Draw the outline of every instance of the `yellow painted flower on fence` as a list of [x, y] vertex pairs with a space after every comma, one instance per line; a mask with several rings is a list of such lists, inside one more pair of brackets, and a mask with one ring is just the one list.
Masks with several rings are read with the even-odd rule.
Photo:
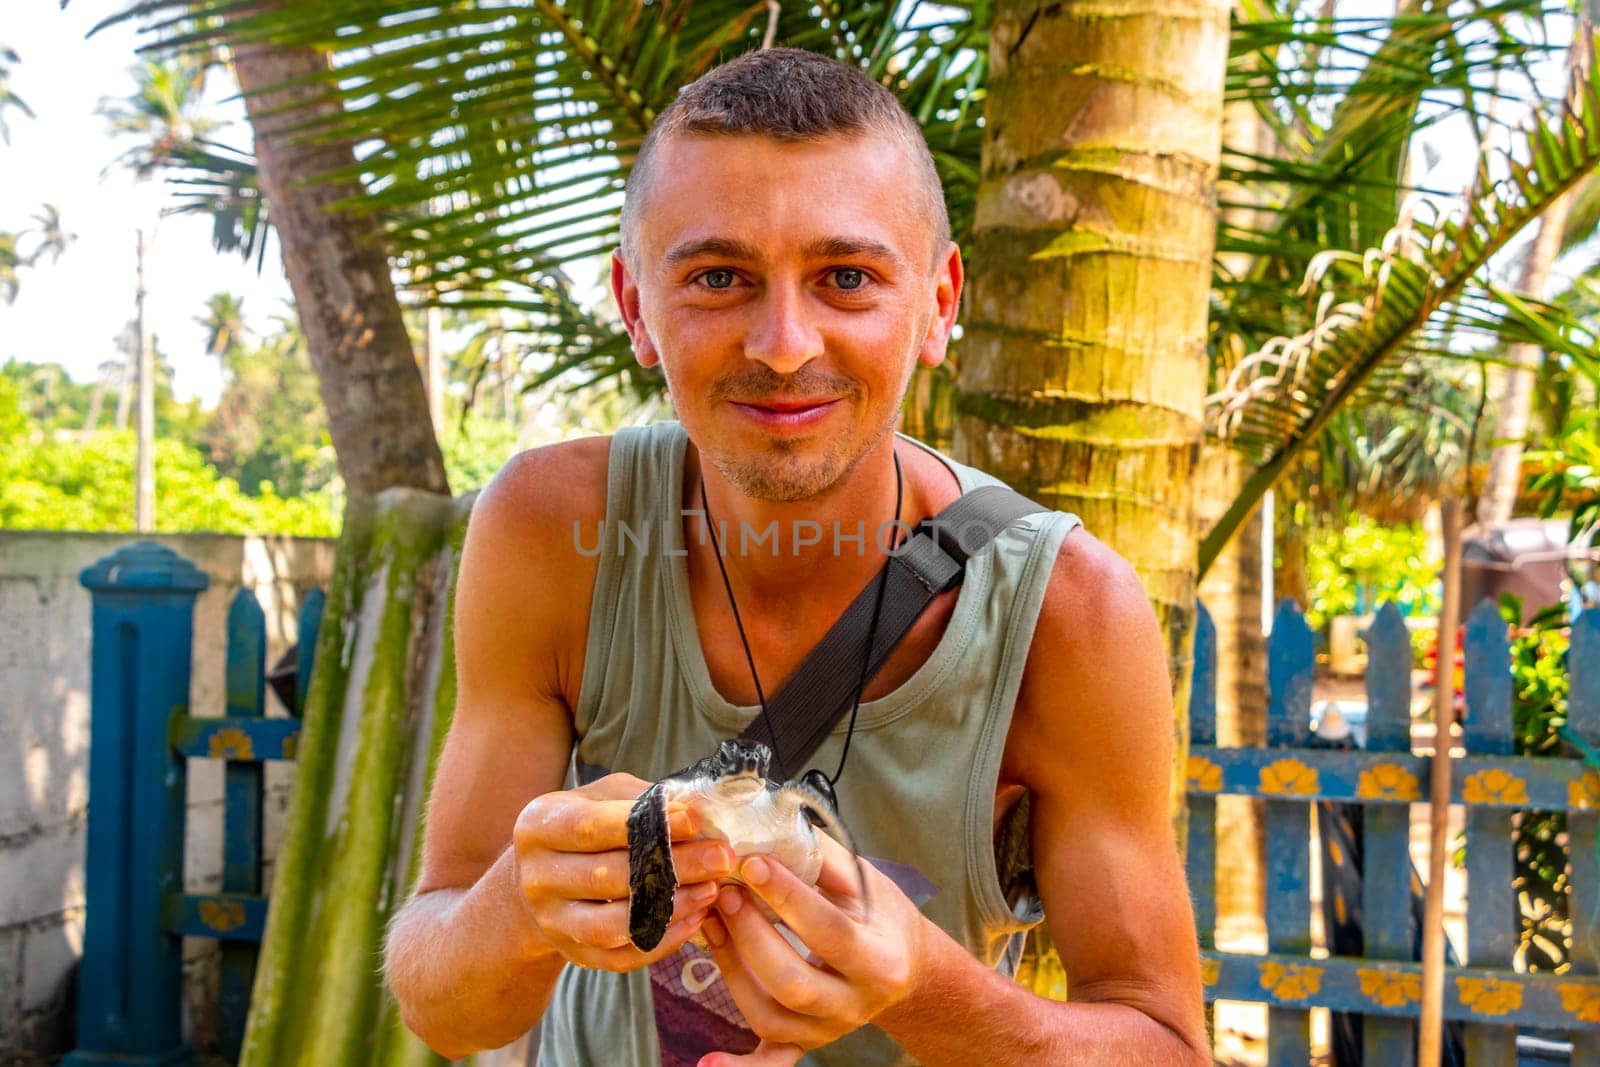
[[1260, 964], [1260, 983], [1263, 989], [1274, 994], [1281, 1000], [1303, 1000], [1319, 991], [1324, 968], [1298, 964], [1285, 964], [1269, 961]]
[[1465, 802], [1475, 804], [1501, 804], [1512, 805], [1529, 803], [1525, 781], [1500, 768], [1491, 768], [1468, 776], [1463, 783], [1462, 797]]
[[1600, 808], [1600, 774], [1591, 769], [1585, 769], [1580, 779], [1568, 783], [1568, 795], [1569, 805], [1576, 809], [1593, 809]]
[[1221, 790], [1223, 782], [1222, 768], [1217, 764], [1202, 756], [1189, 756], [1187, 763], [1187, 787], [1190, 792], [1215, 793]]
[[227, 932], [243, 925], [245, 918], [244, 908], [242, 904], [232, 901], [202, 901], [198, 909], [201, 920], [209, 928], [220, 933]]
[[1573, 1014], [1580, 1021], [1600, 1024], [1600, 989], [1593, 985], [1580, 983], [1563, 983], [1558, 987], [1563, 1010]]
[[1370, 968], [1356, 968], [1362, 994], [1374, 999], [1380, 1006], [1391, 1008], [1403, 1007], [1408, 1003], [1421, 1001], [1420, 974], [1413, 972], [1399, 972]]
[[1417, 776], [1397, 763], [1376, 763], [1359, 774], [1357, 789], [1357, 796], [1362, 799], [1407, 802], [1416, 801], [1421, 798]]
[[1505, 981], [1492, 976], [1480, 979], [1459, 976], [1455, 979], [1462, 1004], [1476, 1013], [1487, 1016], [1496, 1016], [1520, 1009], [1523, 998], [1523, 988], [1520, 983]]
[[1318, 771], [1297, 759], [1285, 758], [1276, 761], [1263, 768], [1260, 773], [1260, 792], [1264, 794], [1289, 795], [1315, 795], [1319, 790]]
[[252, 739], [242, 730], [230, 727], [218, 730], [210, 736], [208, 753], [209, 757], [215, 759], [231, 759], [248, 760], [254, 758]]
[[293, 760], [297, 758], [298, 743], [300, 735], [296, 732], [288, 735], [284, 738], [283, 745], [283, 756], [285, 760]]
[[1203, 984], [1208, 987], [1215, 986], [1220, 976], [1221, 961], [1214, 958], [1204, 958], [1201, 962]]

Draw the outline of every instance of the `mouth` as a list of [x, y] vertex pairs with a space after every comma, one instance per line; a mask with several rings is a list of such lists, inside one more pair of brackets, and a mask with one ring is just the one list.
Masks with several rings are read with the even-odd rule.
[[842, 404], [842, 400], [835, 398], [798, 398], [794, 399], [765, 399], [758, 401], [729, 401], [735, 409], [764, 427], [777, 430], [805, 428], [817, 423]]

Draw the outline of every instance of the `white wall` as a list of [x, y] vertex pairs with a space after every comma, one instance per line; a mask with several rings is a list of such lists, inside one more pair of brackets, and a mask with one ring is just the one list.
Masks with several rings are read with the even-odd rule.
[[[88, 797], [90, 597], [77, 581], [81, 569], [137, 538], [133, 535], [0, 531], [0, 1050], [60, 1051], [72, 1045], [67, 1006], [73, 965], [81, 950], [83, 922], [84, 836]], [[193, 534], [151, 536], [209, 574], [212, 583], [196, 604], [191, 713], [223, 714], [226, 616], [232, 597], [241, 584], [255, 590], [267, 618], [269, 667], [295, 640], [300, 601], [311, 586], [326, 585], [332, 569], [333, 541]], [[186, 843], [186, 886], [191, 892], [220, 888], [222, 765], [214, 760], [189, 761], [190, 813]], [[215, 943], [186, 940], [185, 1034], [201, 1046], [210, 1046], [214, 1031]], [[275, 856], [293, 765], [268, 764], [265, 832], [268, 863]], [[268, 691], [269, 715], [284, 714]]]

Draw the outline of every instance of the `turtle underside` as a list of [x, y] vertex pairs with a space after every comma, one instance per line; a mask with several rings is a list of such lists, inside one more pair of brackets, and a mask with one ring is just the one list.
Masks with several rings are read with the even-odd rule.
[[[717, 753], [653, 784], [637, 799], [627, 819], [630, 869], [629, 933], [634, 946], [645, 952], [657, 947], [670, 924], [677, 881], [668, 826], [668, 806], [676, 800], [694, 808], [700, 819], [702, 838], [727, 840], [737, 856], [764, 855], [781, 862], [809, 884], [816, 884], [822, 861], [813, 826], [824, 826], [855, 852], [847, 831], [837, 819], [831, 786], [820, 772], [812, 771], [799, 780], [780, 784], [767, 778], [771, 750], [756, 741], [722, 741]], [[738, 884], [737, 875], [723, 880]]]

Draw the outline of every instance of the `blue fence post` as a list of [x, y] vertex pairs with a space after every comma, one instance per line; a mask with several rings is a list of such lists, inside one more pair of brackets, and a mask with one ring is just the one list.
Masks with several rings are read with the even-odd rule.
[[[1518, 908], [1514, 893], [1514, 865], [1511, 811], [1468, 805], [1465, 816], [1468, 923], [1467, 928], [1467, 962], [1473, 967], [1511, 968], [1518, 937]], [[1512, 682], [1506, 624], [1492, 601], [1482, 600], [1469, 615], [1464, 642], [1464, 688], [1466, 709], [1462, 721], [1465, 748], [1469, 755], [1506, 756], [1513, 754]], [[1471, 1022], [1463, 1031], [1468, 1067], [1514, 1062], [1516, 1027]], [[1439, 649], [1437, 685], [1453, 685], [1453, 635], [1446, 636]], [[1454, 991], [1447, 983], [1445, 995], [1448, 1004]]]
[[[1569, 904], [1572, 927], [1571, 961], [1573, 974], [1593, 975], [1600, 971], [1600, 817], [1590, 811], [1574, 811], [1568, 815], [1568, 832], [1572, 878]], [[1591, 747], [1600, 747], [1600, 609], [1591, 608], [1583, 611], [1573, 623], [1567, 661], [1569, 673], [1568, 726]], [[1600, 1062], [1600, 1034], [1592, 1030], [1573, 1031], [1573, 1067], [1593, 1067]], [[1585, 775], [1586, 790], [1589, 784], [1589, 774]]]
[[193, 1063], [194, 1053], [182, 1046], [180, 1015], [181, 940], [165, 930], [165, 898], [182, 890], [186, 766], [168, 740], [172, 717], [185, 711], [189, 698], [194, 605], [209, 581], [205, 574], [168, 549], [147, 541], [122, 548], [81, 572], [80, 581], [92, 595], [90, 791], [86, 873], [86, 917], [76, 1049], [63, 1061], [70, 1067]]
[[[1261, 772], [1263, 792], [1290, 797], [1266, 800], [1265, 809], [1268, 886], [1266, 908], [1268, 952], [1308, 957], [1311, 949], [1309, 879], [1310, 805], [1302, 795], [1307, 768], [1294, 751], [1288, 751]], [[1268, 648], [1269, 697], [1268, 746], [1276, 749], [1303, 750], [1309, 741], [1309, 716], [1314, 670], [1312, 635], [1301, 611], [1288, 599], [1279, 603]], [[1310, 1061], [1309, 1011], [1305, 1008], [1272, 1006], [1268, 1014], [1268, 1064], [1304, 1064]], [[1314, 968], [1307, 967], [1303, 975], [1273, 972], [1277, 980], [1262, 979], [1274, 989], [1293, 989], [1309, 1003], [1317, 983], [1307, 980]]]
[[288, 710], [295, 716], [301, 716], [307, 700], [312, 672], [314, 666], [318, 634], [326, 603], [326, 595], [321, 588], [311, 588], [301, 606], [298, 619], [298, 636], [296, 706]]
[[[224, 773], [224, 822], [222, 892], [257, 894], [262, 892], [263, 768], [259, 761], [228, 761]], [[266, 662], [266, 618], [253, 591], [242, 587], [236, 593], [229, 611], [226, 671], [227, 716], [259, 719], [264, 713]], [[249, 941], [225, 941], [221, 946], [218, 1018], [218, 1045], [229, 1058], [237, 1061], [243, 1040], [259, 946]]]
[[[1193, 897], [1198, 937], [1203, 948], [1213, 948], [1215, 944], [1216, 902], [1215, 891], [1216, 861], [1216, 800], [1212, 797], [1190, 791], [1186, 857], [1190, 890]], [[1193, 674], [1190, 709], [1190, 746], [1212, 746], [1216, 744], [1216, 630], [1210, 615], [1203, 605], [1197, 605]]]
[[[1198, 939], [1202, 950], [1215, 949], [1217, 844], [1216, 829], [1216, 802], [1214, 797], [1194, 792], [1196, 765], [1191, 759], [1185, 777], [1189, 780], [1186, 861], [1189, 888], [1193, 902]], [[1214, 622], [1204, 605], [1197, 602], [1193, 673], [1189, 710], [1191, 746], [1214, 746], [1216, 742], [1216, 634]], [[1214, 1009], [1208, 989], [1205, 1004], [1208, 1034], [1214, 1030]], [[1215, 978], [1214, 965], [1206, 965], [1203, 974]]]
[[[1412, 960], [1411, 862], [1409, 853], [1410, 801], [1421, 799], [1421, 783], [1395, 775], [1396, 788], [1367, 790], [1393, 802], [1367, 804], [1363, 810], [1363, 860], [1362, 889], [1363, 956], [1370, 959]], [[1389, 601], [1379, 610], [1366, 636], [1368, 659], [1366, 678], [1368, 707], [1366, 751], [1411, 754], [1410, 717], [1410, 685], [1411, 651], [1409, 632], [1396, 605]], [[1406, 1067], [1416, 1061], [1415, 1023], [1412, 1019], [1368, 1015], [1363, 1019], [1364, 1062], [1392, 1067]], [[1377, 786], [1380, 776], [1374, 772], [1370, 781]]]

